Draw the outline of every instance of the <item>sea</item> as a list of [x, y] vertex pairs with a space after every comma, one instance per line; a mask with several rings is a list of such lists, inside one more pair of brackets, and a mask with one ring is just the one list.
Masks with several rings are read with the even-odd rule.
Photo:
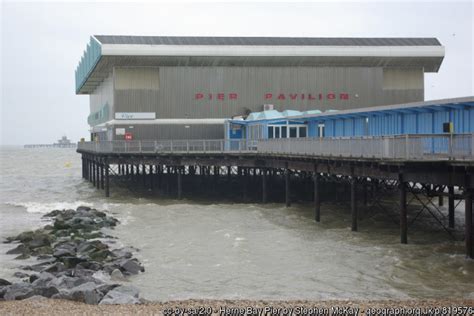
[[[128, 282], [140, 288], [142, 298], [158, 301], [189, 299], [253, 299], [278, 300], [301, 299], [317, 300], [326, 299], [401, 299], [474, 298], [474, 260], [466, 259], [462, 238], [464, 211], [462, 203], [456, 208], [457, 233], [452, 236], [446, 232], [428, 212], [423, 212], [409, 228], [409, 244], [400, 244], [399, 229], [393, 210], [375, 208], [363, 210], [358, 233], [350, 230], [350, 209], [345, 203], [322, 203], [321, 223], [314, 222], [311, 204], [295, 203], [289, 208], [280, 203], [237, 203], [230, 201], [216, 201], [186, 196], [183, 200], [152, 193], [137, 194], [112, 184], [110, 198], [105, 198], [103, 190], [97, 190], [88, 182], [81, 178], [81, 159], [74, 149], [49, 148], [27, 149], [20, 147], [0, 147], [0, 240], [27, 230], [39, 228], [46, 224], [42, 214], [55, 209], [67, 209], [85, 205], [106, 211], [120, 220], [121, 224], [111, 231], [121, 245], [139, 248], [135, 255], [145, 266], [146, 272], [130, 278]], [[33, 263], [35, 259], [15, 260], [13, 255], [4, 254], [12, 245], [0, 243], [0, 278], [13, 280], [13, 274], [22, 265]], [[440, 209], [446, 214], [446, 206]]]

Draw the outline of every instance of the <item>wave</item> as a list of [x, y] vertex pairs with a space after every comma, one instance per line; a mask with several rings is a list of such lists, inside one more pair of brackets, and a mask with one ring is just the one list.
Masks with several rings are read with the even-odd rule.
[[52, 211], [52, 210], [75, 209], [80, 206], [84, 206], [93, 207], [93, 203], [82, 201], [78, 201], [74, 202], [57, 202], [53, 203], [31, 202], [6, 202], [5, 204], [17, 207], [21, 207], [25, 208], [28, 213], [40, 213], [44, 214]]

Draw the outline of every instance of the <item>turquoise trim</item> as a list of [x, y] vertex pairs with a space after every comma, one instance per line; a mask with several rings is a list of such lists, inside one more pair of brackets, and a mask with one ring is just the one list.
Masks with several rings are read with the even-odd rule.
[[101, 57], [101, 45], [94, 37], [90, 37], [90, 42], [87, 47], [76, 69], [75, 73], [75, 77], [76, 93], [78, 93], [85, 83]]
[[94, 126], [105, 122], [108, 121], [109, 117], [109, 106], [107, 102], [100, 110], [90, 114], [87, 119], [88, 123], [90, 126]]

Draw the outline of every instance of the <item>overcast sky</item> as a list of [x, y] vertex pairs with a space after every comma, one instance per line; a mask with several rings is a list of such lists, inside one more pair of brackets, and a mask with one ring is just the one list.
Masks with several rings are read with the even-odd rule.
[[439, 72], [425, 75], [425, 100], [473, 95], [473, 6], [471, 1], [457, 2], [399, 2], [283, 3], [179, 3], [175, 4], [155, 3], [54, 3], [21, 3], [3, 0], [1, 12], [1, 144], [52, 143], [64, 134], [76, 142], [80, 137], [88, 137], [87, 117], [89, 113], [88, 96], [75, 96], [74, 71], [89, 40], [90, 35], [97, 34], [123, 35], [254, 36], [339, 37], [437, 37], [446, 48], [446, 56]]

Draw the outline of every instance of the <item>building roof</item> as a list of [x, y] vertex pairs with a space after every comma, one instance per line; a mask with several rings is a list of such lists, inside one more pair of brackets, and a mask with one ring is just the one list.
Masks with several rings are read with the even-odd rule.
[[315, 38], [301, 37], [211, 37], [155, 36], [134, 36], [112, 35], [95, 35], [94, 37], [102, 44], [152, 45], [213, 45], [246, 46], [441, 46], [441, 43], [435, 38], [338, 38], [327, 38], [319, 37]]
[[397, 67], [422, 69], [426, 72], [437, 72], [444, 57], [444, 48], [436, 38], [321, 38], [257, 37], [174, 37], [152, 36], [123, 36], [93, 35], [76, 70], [76, 94], [91, 94], [96, 88], [112, 71], [113, 67], [148, 66], [155, 67], [159, 66], [232, 67], [240, 66], [249, 67], [273, 66], [292, 67]]
[[[292, 115], [284, 116], [285, 120], [305, 121], [309, 119], [314, 120], [322, 120], [358, 117], [369, 117], [375, 115], [381, 115], [389, 113], [413, 113], [430, 112], [442, 110], [449, 108], [459, 109], [460, 106], [467, 107], [474, 107], [474, 96], [426, 101], [381, 106], [352, 109], [338, 111], [336, 110], [329, 110], [314, 114]], [[245, 122], [230, 120], [230, 122], [243, 125], [252, 124], [259, 124], [263, 121], [269, 121], [272, 119], [258, 118], [250, 122]]]

